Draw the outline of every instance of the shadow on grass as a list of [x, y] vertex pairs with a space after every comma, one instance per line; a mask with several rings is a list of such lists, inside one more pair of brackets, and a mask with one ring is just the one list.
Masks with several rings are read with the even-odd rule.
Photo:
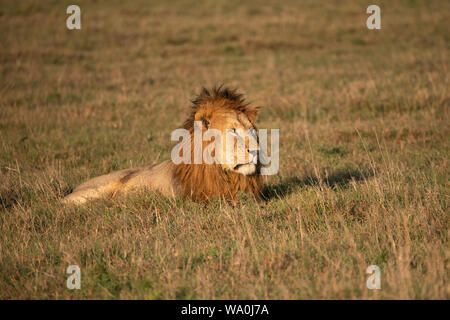
[[263, 198], [267, 200], [267, 201], [275, 198], [284, 198], [293, 192], [297, 187], [310, 186], [317, 186], [324, 185], [332, 188], [343, 187], [347, 187], [351, 181], [361, 181], [369, 177], [373, 176], [373, 172], [369, 170], [344, 169], [346, 170], [337, 170], [329, 174], [321, 174], [319, 179], [314, 173], [301, 178], [297, 177], [290, 177], [278, 184], [265, 186], [263, 190]]
[[20, 196], [15, 190], [11, 190], [7, 191], [6, 190], [4, 191], [0, 191], [0, 209], [8, 210], [12, 208], [13, 206], [19, 202]]

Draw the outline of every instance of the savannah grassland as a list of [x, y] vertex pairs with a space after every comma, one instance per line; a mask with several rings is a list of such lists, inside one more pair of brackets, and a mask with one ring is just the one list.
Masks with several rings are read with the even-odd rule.
[[[69, 32], [66, 27], [66, 7], [74, 1], [0, 1], [0, 299], [84, 299], [88, 298], [111, 299], [314, 299], [450, 299], [449, 264], [449, 131], [450, 1], [381, 1], [382, 30], [367, 30], [365, 8], [374, 1], [300, 1], [272, 2], [223, 0], [207, 1], [77, 1], [81, 8], [82, 30]], [[239, 88], [251, 102], [262, 107], [258, 128], [280, 128], [280, 174], [265, 179], [267, 203], [258, 203], [242, 194], [240, 206], [233, 207], [217, 199], [204, 205], [144, 192], [127, 197], [99, 200], [82, 207], [63, 206], [59, 200], [84, 180], [113, 170], [155, 163], [170, 158], [170, 132], [181, 126], [191, 100], [201, 87], [224, 83]], [[381, 267], [382, 290], [367, 290], [365, 270], [370, 264]], [[81, 267], [81, 290], [66, 289], [66, 268], [73, 263]]]

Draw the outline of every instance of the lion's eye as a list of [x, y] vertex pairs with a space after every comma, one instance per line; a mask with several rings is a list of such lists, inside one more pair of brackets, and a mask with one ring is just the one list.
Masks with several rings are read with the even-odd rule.
[[237, 129], [233, 128], [232, 127], [231, 132], [236, 134], [236, 130]]

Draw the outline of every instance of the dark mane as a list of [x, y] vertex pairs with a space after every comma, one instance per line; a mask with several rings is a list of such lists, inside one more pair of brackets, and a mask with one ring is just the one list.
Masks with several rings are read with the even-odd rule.
[[207, 102], [212, 101], [219, 99], [224, 99], [228, 100], [234, 104], [232, 105], [240, 105], [244, 106], [245, 99], [244, 99], [242, 94], [238, 93], [236, 89], [225, 88], [221, 85], [213, 88], [214, 89], [209, 90], [203, 87], [200, 93], [192, 102], [194, 106], [199, 106]]

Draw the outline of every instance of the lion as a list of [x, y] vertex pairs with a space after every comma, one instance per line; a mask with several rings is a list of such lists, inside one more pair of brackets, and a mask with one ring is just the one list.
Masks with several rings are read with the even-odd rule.
[[[259, 143], [255, 125], [259, 111], [259, 107], [247, 103], [241, 94], [235, 89], [224, 88], [220, 86], [210, 90], [203, 88], [198, 96], [192, 101], [191, 110], [183, 126], [189, 133], [191, 145], [194, 140], [194, 125], [201, 124], [201, 132], [211, 129], [218, 130], [226, 138], [226, 132], [231, 132], [238, 138], [243, 138], [245, 142], [244, 154], [236, 155], [237, 150], [233, 147], [231, 151], [211, 153], [223, 158], [233, 153], [232, 161], [217, 161], [211, 164], [205, 163], [175, 163], [171, 160], [167, 160], [159, 164], [138, 168], [122, 170], [96, 177], [81, 184], [62, 200], [66, 203], [82, 204], [90, 200], [108, 196], [113, 197], [119, 194], [127, 194], [139, 189], [159, 192], [165, 196], [173, 198], [180, 197], [187, 197], [200, 202], [216, 197], [222, 198], [232, 203], [237, 203], [237, 196], [240, 192], [249, 194], [258, 200], [262, 200], [262, 177], [260, 173], [261, 165], [258, 155]], [[211, 141], [202, 141], [203, 148], [213, 145], [220, 151], [220, 145], [214, 145], [218, 141], [211, 139]], [[240, 132], [254, 130], [255, 134], [240, 137]], [[195, 148], [190, 148], [192, 154]], [[191, 154], [191, 159], [195, 156]]]

